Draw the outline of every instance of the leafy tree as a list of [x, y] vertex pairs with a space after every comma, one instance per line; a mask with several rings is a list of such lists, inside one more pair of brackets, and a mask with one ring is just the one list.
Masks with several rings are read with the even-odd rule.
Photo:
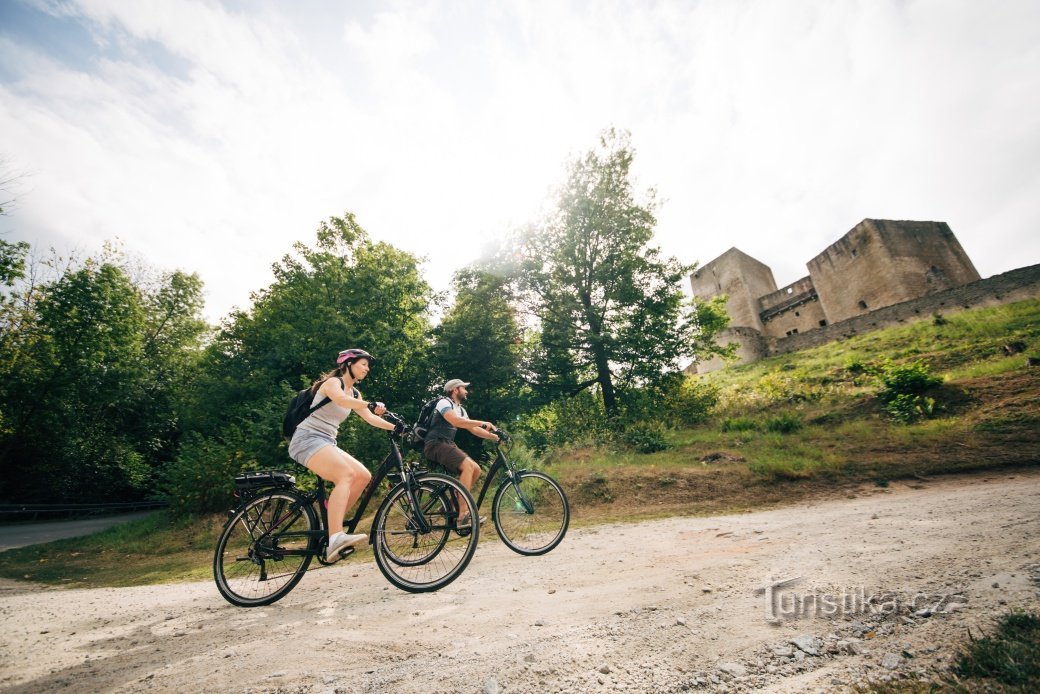
[[[0, 424], [0, 461], [8, 481], [0, 495], [21, 501], [47, 500], [90, 501], [138, 499], [150, 490], [155, 467], [170, 457], [178, 433], [174, 391], [189, 371], [204, 324], [197, 315], [201, 308], [201, 285], [197, 277], [174, 273], [158, 280], [150, 289], [133, 282], [111, 250], [81, 263], [52, 258], [39, 267], [33, 267], [0, 306]], [[40, 279], [50, 270], [54, 278]]]
[[696, 349], [714, 350], [713, 331], [718, 326], [710, 309], [702, 315], [683, 298], [680, 285], [691, 269], [672, 258], [663, 258], [658, 248], [649, 246], [656, 222], [654, 190], [649, 190], [644, 202], [637, 201], [629, 175], [634, 155], [628, 134], [609, 130], [602, 135], [598, 147], [571, 163], [566, 181], [557, 193], [555, 210], [543, 223], [528, 231], [522, 240], [517, 274], [529, 308], [541, 327], [541, 351], [532, 366], [536, 386], [545, 392], [570, 396], [594, 386], [599, 390], [608, 417], [619, 413], [618, 392], [654, 384]]
[[0, 286], [9, 287], [24, 276], [25, 266], [25, 257], [29, 249], [29, 244], [25, 242], [10, 243], [0, 239]]
[[[417, 258], [385, 243], [373, 242], [351, 213], [320, 224], [314, 247], [299, 243], [273, 267], [275, 283], [253, 295], [252, 308], [231, 313], [207, 350], [185, 407], [185, 429], [197, 433], [165, 473], [165, 492], [174, 503], [193, 509], [213, 508], [221, 496], [203, 490], [224, 489], [238, 470], [292, 466], [279, 435], [281, 419], [291, 394], [334, 366], [336, 352], [347, 347], [361, 347], [375, 354], [378, 362], [360, 387], [366, 398], [384, 401], [391, 410], [413, 402], [430, 385], [428, 312], [434, 294], [419, 273]], [[363, 462], [374, 466], [386, 452], [382, 433], [351, 419], [340, 431], [340, 444]]]
[[32, 364], [13, 392], [9, 437], [1, 453], [5, 467], [19, 470], [14, 477], [31, 494], [35, 486], [50, 487], [59, 499], [104, 498], [131, 490], [147, 478], [147, 472], [122, 428], [133, 418], [133, 399], [126, 384], [136, 380], [140, 362], [143, 315], [136, 291], [119, 269], [109, 264], [89, 265], [62, 277], [38, 303], [39, 340], [34, 343], [34, 353], [25, 355]]
[[523, 382], [519, 374], [521, 334], [510, 299], [508, 279], [477, 268], [470, 268], [457, 273], [454, 281], [455, 302], [435, 330], [434, 363], [440, 383], [454, 376], [473, 383], [474, 403], [479, 404], [480, 418], [503, 423], [512, 419], [523, 407]]

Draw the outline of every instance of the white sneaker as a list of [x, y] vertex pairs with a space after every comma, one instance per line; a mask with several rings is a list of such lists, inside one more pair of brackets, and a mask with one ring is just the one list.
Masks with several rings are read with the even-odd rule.
[[368, 536], [364, 534], [348, 534], [340, 532], [330, 538], [328, 547], [326, 553], [326, 561], [332, 562], [340, 559], [340, 552], [346, 549], [350, 548], [367, 541]]

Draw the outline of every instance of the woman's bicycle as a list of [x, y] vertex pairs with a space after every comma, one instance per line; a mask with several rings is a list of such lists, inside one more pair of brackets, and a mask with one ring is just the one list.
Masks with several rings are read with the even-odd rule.
[[561, 486], [554, 478], [540, 471], [518, 469], [502, 449], [512, 450], [512, 438], [506, 431], [499, 429], [494, 432], [499, 436], [495, 460], [487, 474], [476, 503], [478, 510], [499, 472], [505, 475], [492, 499], [492, 518], [497, 533], [508, 548], [522, 555], [533, 556], [546, 554], [560, 544], [568, 529], [570, 513], [568, 500]]
[[[396, 426], [389, 438], [389, 450], [363, 494], [353, 517], [345, 523], [347, 533], [354, 533], [371, 499], [385, 478], [391, 487], [377, 510], [369, 534], [375, 560], [381, 572], [394, 586], [409, 592], [430, 592], [448, 585], [460, 575], [471, 560], [479, 538], [476, 505], [466, 487], [450, 476], [422, 471], [404, 463], [396, 440], [407, 430], [400, 416], [388, 412], [382, 417]], [[231, 603], [243, 607], [267, 606], [285, 596], [298, 584], [314, 558], [322, 565], [331, 564], [323, 557], [328, 540], [327, 498], [324, 481], [319, 478], [315, 491], [306, 493], [296, 487], [294, 477], [282, 471], [239, 474], [234, 481], [243, 502], [231, 512], [217, 543], [213, 563], [214, 578], [221, 595]], [[355, 551], [349, 547], [340, 554], [345, 557]], [[459, 525], [458, 519], [471, 519]]]

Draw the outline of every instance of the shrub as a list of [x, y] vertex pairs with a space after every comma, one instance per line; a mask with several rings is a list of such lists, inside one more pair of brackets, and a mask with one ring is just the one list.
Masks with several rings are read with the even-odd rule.
[[801, 418], [797, 415], [785, 413], [765, 420], [765, 427], [767, 431], [782, 434], [789, 434], [797, 431], [801, 429], [803, 424]]
[[706, 422], [719, 402], [720, 394], [717, 387], [706, 383], [699, 383], [695, 379], [686, 377], [677, 386], [665, 392], [663, 399], [663, 415], [675, 426], [692, 426]]
[[566, 445], [600, 445], [610, 439], [612, 430], [601, 405], [592, 394], [583, 393], [575, 397], [554, 401], [521, 418], [516, 427], [527, 445], [540, 454], [548, 450]]
[[736, 417], [738, 418], [725, 418], [720, 423], [720, 430], [723, 432], [739, 432], [753, 430], [757, 429], [757, 424], [753, 419]]
[[641, 453], [651, 453], [667, 449], [669, 445], [665, 437], [663, 426], [659, 422], [650, 421], [632, 424], [623, 431], [622, 438], [624, 443]]
[[903, 365], [885, 365], [880, 374], [881, 388], [878, 393], [879, 398], [884, 404], [885, 410], [894, 420], [906, 423], [911, 423], [923, 417], [931, 416], [935, 410], [936, 400], [925, 395], [929, 390], [942, 383], [942, 379], [932, 374], [928, 366], [920, 361], [916, 361]]

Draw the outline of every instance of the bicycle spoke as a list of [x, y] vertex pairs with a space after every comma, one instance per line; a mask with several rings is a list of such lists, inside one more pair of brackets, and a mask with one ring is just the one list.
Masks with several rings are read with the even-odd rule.
[[503, 541], [512, 550], [525, 555], [543, 554], [551, 550], [562, 541], [569, 523], [569, 505], [562, 489], [556, 481], [541, 472], [525, 471], [503, 482], [496, 494], [493, 504], [493, 514], [496, 530]]
[[214, 559], [214, 576], [222, 595], [232, 603], [244, 606], [269, 604], [288, 593], [302, 577], [312, 558], [316, 542], [309, 532], [319, 527], [314, 512], [306, 500], [294, 492], [275, 491], [251, 501], [227, 525], [220, 539]]
[[[473, 511], [472, 499], [462, 486], [455, 481], [440, 475], [427, 475], [419, 478], [415, 500], [429, 530], [423, 533], [404, 486], [395, 487], [377, 514], [375, 524], [376, 530], [375, 553], [377, 564], [386, 577], [398, 587], [413, 592], [433, 590], [448, 584], [462, 572], [475, 551], [478, 530], [461, 536], [455, 528], [455, 521], [459, 514], [454, 495], [461, 490], [469, 511]], [[447, 484], [439, 480], [451, 480]]]

